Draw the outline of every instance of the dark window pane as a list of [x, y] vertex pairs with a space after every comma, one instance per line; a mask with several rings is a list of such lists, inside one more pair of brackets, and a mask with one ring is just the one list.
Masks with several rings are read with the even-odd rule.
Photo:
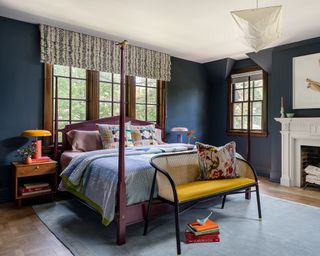
[[112, 108], [112, 104], [110, 103], [100, 102], [99, 105], [99, 117], [101, 118], [108, 117], [112, 116], [112, 111], [111, 113]]
[[113, 101], [121, 102], [120, 101], [120, 85], [118, 84], [114, 84], [113, 87], [113, 91], [114, 89], [113, 94]]
[[147, 83], [148, 87], [156, 87], [157, 85], [157, 80], [153, 79], [147, 79]]
[[67, 78], [60, 78], [58, 77], [56, 78], [58, 83], [57, 86], [58, 84], [58, 97], [61, 98], [68, 98], [70, 97], [69, 92], [69, 81], [71, 81]]
[[157, 103], [157, 89], [155, 88], [148, 88], [147, 91], [147, 100], [148, 102], [146, 103], [155, 104]]
[[241, 115], [242, 113], [242, 103], [234, 103], [233, 106], [234, 106], [233, 113], [235, 115]]
[[99, 77], [100, 81], [108, 82], [112, 82], [112, 73], [106, 72], [99, 72]]
[[81, 78], [85, 79], [86, 77], [86, 71], [85, 69], [77, 68], [72, 67], [72, 77], [77, 78]]
[[259, 102], [253, 102], [252, 105], [252, 113], [250, 114], [257, 115], [262, 115], [262, 103], [261, 101]]
[[145, 100], [146, 102], [146, 97], [145, 92], [146, 94], [146, 88], [144, 87], [136, 86], [136, 103], [146, 103]]
[[68, 76], [69, 78], [70, 74], [70, 68], [66, 66], [56, 65], [54, 65], [54, 75], [59, 76]]
[[241, 129], [242, 128], [241, 123], [242, 117], [234, 117], [233, 120], [233, 129]]
[[63, 100], [59, 99], [58, 102], [58, 120], [69, 120], [69, 100]]
[[146, 106], [144, 105], [138, 105], [140, 104], [136, 105], [136, 118], [139, 120], [146, 120], [145, 112], [146, 108]]
[[263, 129], [262, 128], [262, 117], [260, 116], [253, 116], [252, 119], [252, 129], [259, 130]]
[[112, 84], [108, 83], [106, 83], [100, 82], [99, 87], [99, 96], [100, 100], [107, 101], [111, 101], [112, 99]]
[[72, 102], [71, 109], [71, 119], [74, 120], [86, 120], [86, 102], [84, 101], [77, 101], [73, 100]]
[[72, 79], [72, 98], [75, 99], [86, 99], [86, 82], [87, 81], [83, 80]]
[[156, 121], [157, 119], [157, 107], [154, 105], [148, 105], [147, 108], [147, 121]]
[[136, 82], [136, 85], [139, 85], [146, 86], [146, 78], [141, 77], [137, 77], [135, 78]]
[[254, 91], [254, 100], [263, 100], [263, 88], [261, 87], [259, 88], [255, 88]]

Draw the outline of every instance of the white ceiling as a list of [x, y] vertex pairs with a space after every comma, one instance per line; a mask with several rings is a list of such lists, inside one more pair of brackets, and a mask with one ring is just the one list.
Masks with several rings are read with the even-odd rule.
[[[227, 57], [238, 59], [244, 58], [246, 53], [252, 51], [239, 41], [238, 30], [231, 16], [230, 11], [242, 9], [255, 8], [256, 0], [128, 0], [0, 0], [0, 15], [33, 23], [43, 23], [114, 40], [121, 40], [126, 39], [132, 44], [143, 47], [164, 52], [174, 56], [202, 63]], [[259, 0], [259, 7], [278, 5], [283, 5], [283, 36], [274, 46], [320, 36], [320, 0]]]

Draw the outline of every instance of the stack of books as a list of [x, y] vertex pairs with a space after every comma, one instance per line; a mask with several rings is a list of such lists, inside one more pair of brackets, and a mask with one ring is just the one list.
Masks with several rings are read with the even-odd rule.
[[196, 221], [188, 224], [187, 227], [186, 232], [185, 230], [186, 243], [203, 243], [216, 242], [220, 242], [219, 231], [219, 227], [217, 223], [216, 223], [212, 220], [208, 219], [205, 223], [205, 224], [201, 225], [197, 222]]
[[50, 192], [51, 190], [49, 183], [45, 182], [38, 182], [36, 183], [30, 183], [22, 184], [24, 185], [19, 188], [20, 189], [20, 193], [22, 196], [38, 194], [39, 192], [39, 194], [47, 192]]

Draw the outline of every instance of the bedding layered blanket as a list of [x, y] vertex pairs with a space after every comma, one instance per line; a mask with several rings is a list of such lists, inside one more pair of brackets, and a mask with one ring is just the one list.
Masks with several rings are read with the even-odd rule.
[[[113, 220], [115, 213], [118, 176], [118, 151], [113, 149], [100, 150], [84, 153], [74, 158], [61, 174], [63, 186], [69, 191], [90, 205], [102, 215], [102, 224], [107, 225]], [[150, 159], [157, 154], [169, 152], [177, 152], [195, 149], [193, 145], [183, 144], [162, 144], [162, 145], [143, 147], [130, 147], [126, 149], [125, 160], [125, 177], [126, 187], [127, 205], [130, 205], [148, 200], [154, 172], [153, 168], [150, 164]]]

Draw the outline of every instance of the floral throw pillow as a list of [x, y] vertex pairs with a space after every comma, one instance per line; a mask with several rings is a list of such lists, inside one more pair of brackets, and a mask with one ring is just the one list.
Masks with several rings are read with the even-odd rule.
[[143, 146], [154, 145], [158, 145], [156, 136], [156, 132], [155, 125], [150, 125], [140, 126], [132, 125], [131, 128], [131, 133], [132, 139], [134, 146]]
[[[119, 125], [100, 124], [96, 124], [99, 131], [101, 137], [102, 143], [104, 149], [113, 149], [118, 147], [119, 145], [119, 133], [120, 133], [119, 129]], [[133, 145], [131, 134], [131, 129], [130, 122], [129, 122], [125, 124], [125, 146], [128, 147], [134, 146]]]
[[209, 145], [204, 144], [197, 142], [196, 145], [197, 147], [198, 157], [200, 168], [200, 175], [199, 180], [210, 180], [219, 179], [234, 178], [238, 177], [236, 170], [236, 142], [231, 142], [221, 147], [217, 147]]

